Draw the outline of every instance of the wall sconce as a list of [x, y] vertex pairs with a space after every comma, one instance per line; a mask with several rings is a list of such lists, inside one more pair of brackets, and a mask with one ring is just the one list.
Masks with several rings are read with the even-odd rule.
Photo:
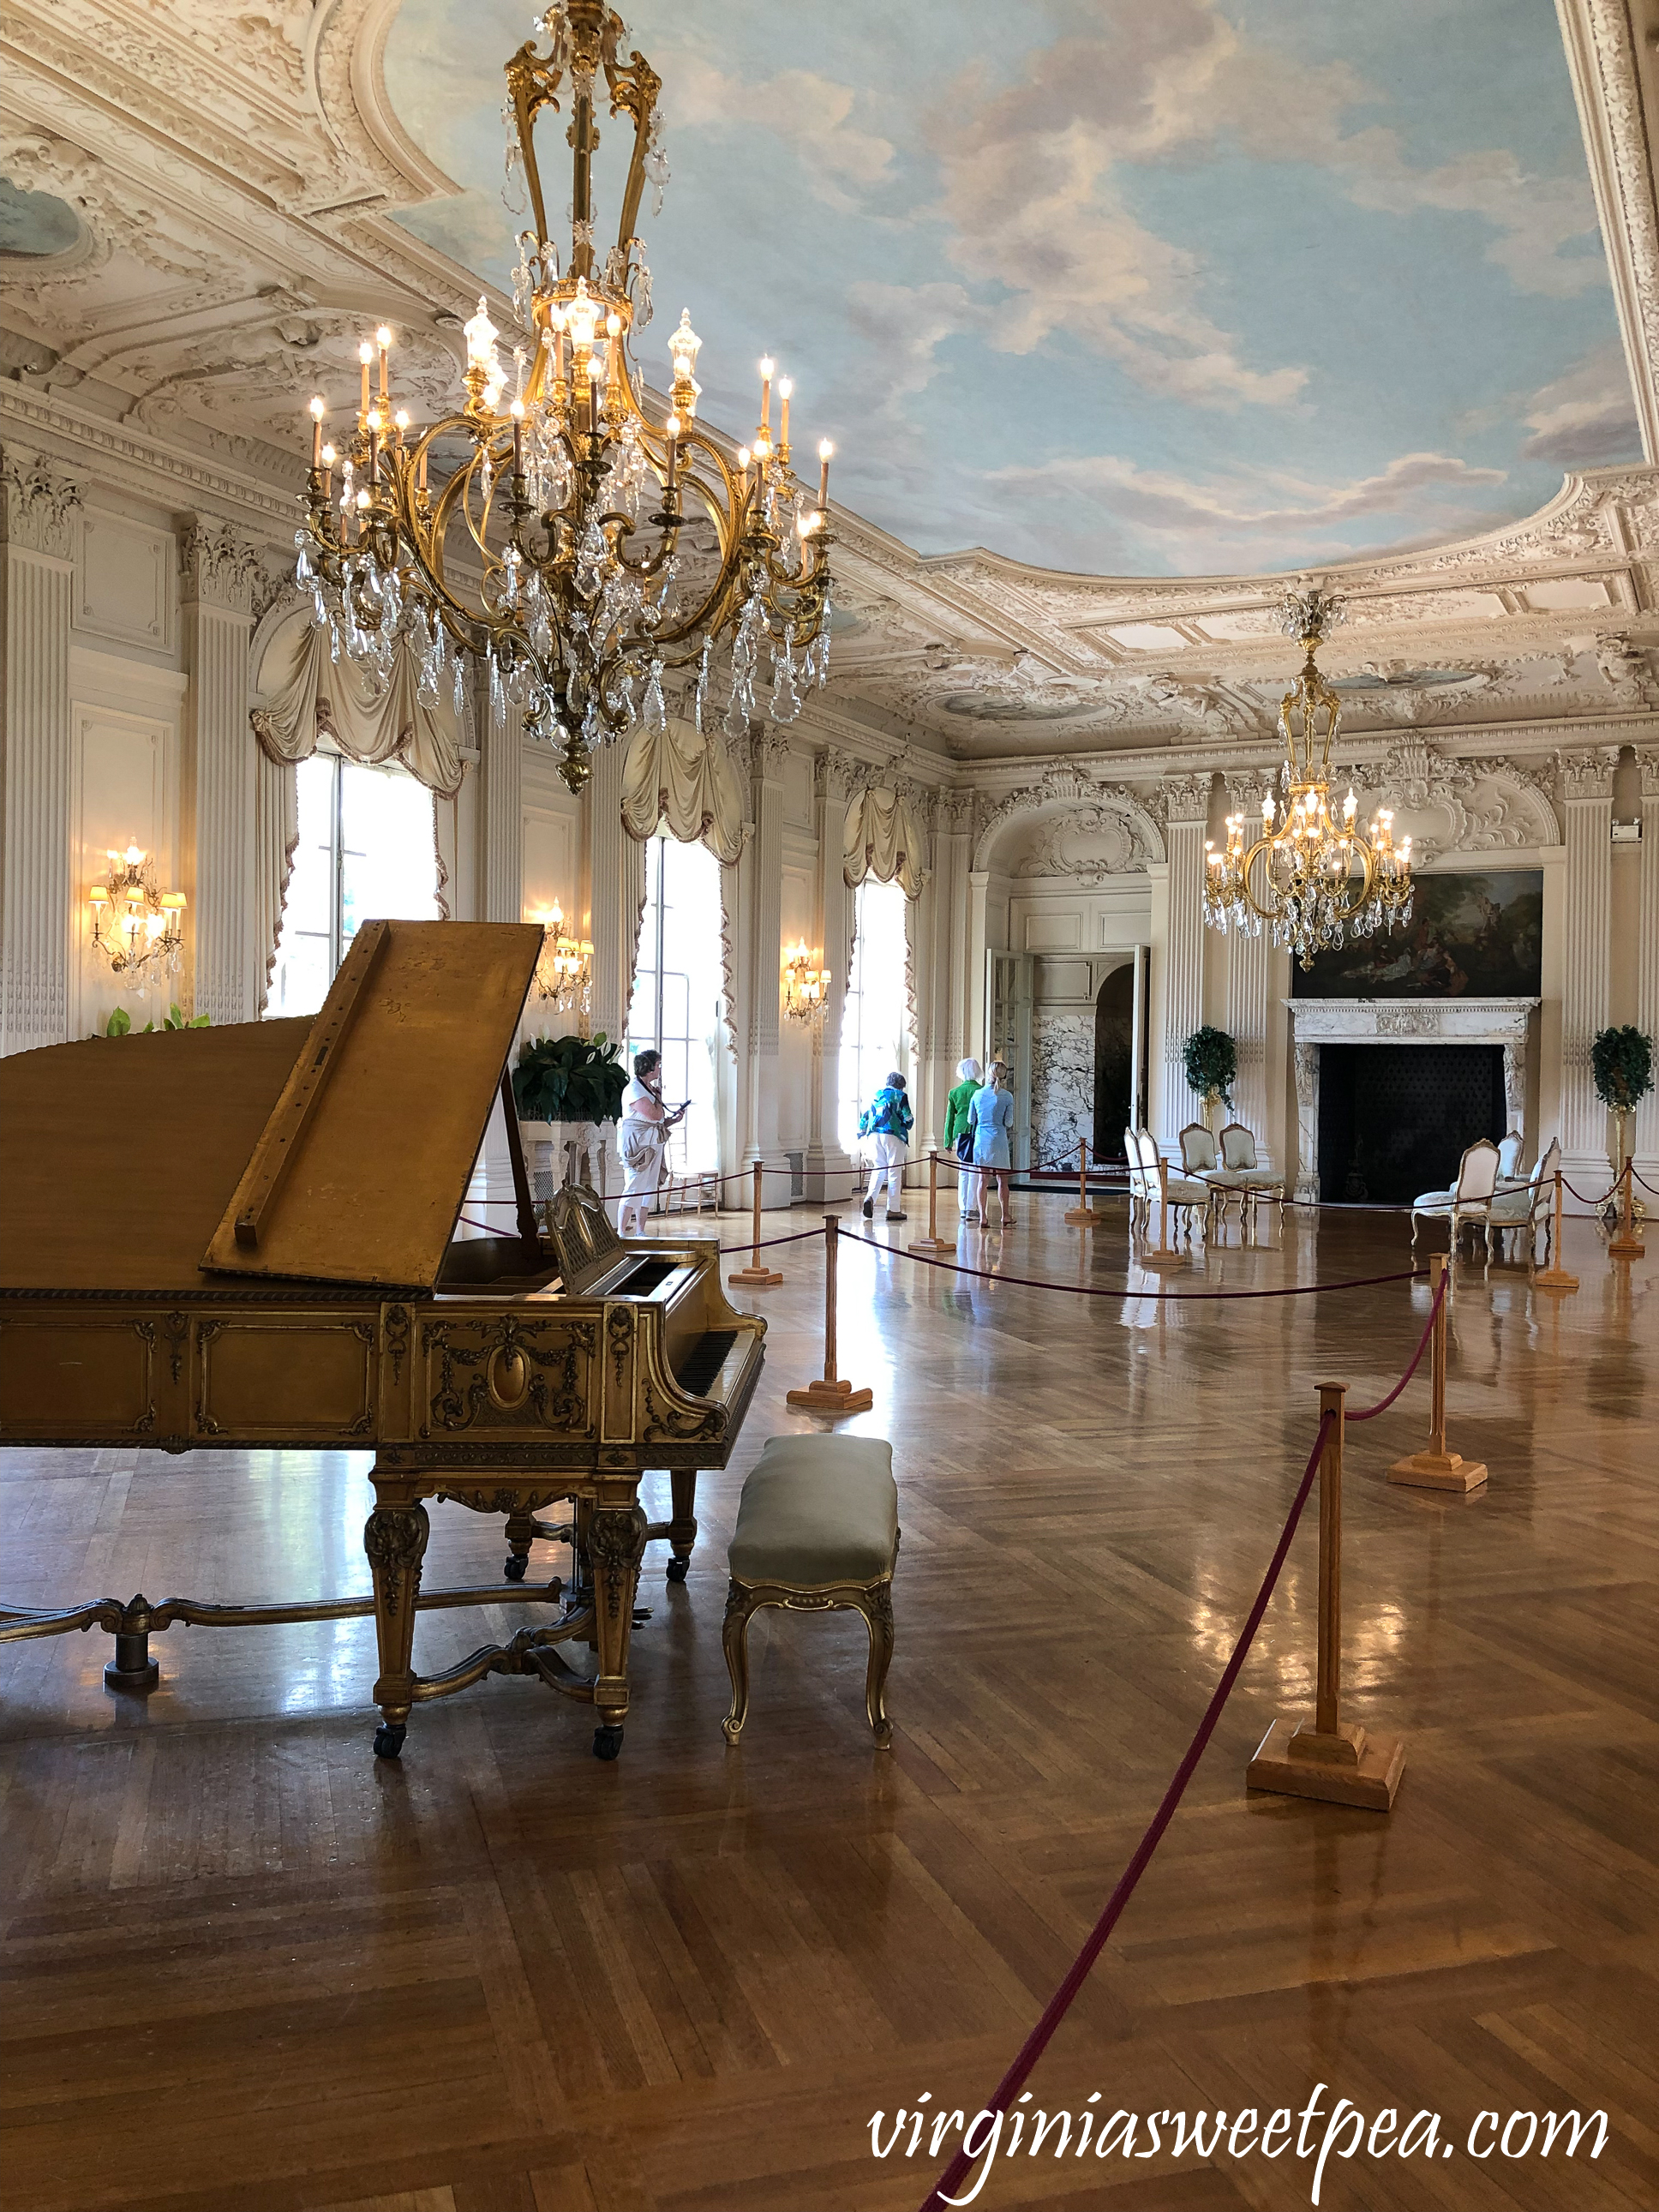
[[155, 974], [177, 972], [181, 954], [183, 915], [187, 899], [183, 893], [158, 891], [149, 855], [134, 843], [123, 852], [107, 850], [107, 882], [93, 884], [87, 897], [92, 914], [93, 945], [117, 975], [140, 980], [145, 988]]
[[535, 983], [538, 994], [556, 1010], [585, 1015], [591, 1012], [592, 945], [591, 940], [575, 939], [566, 932], [562, 908], [557, 903], [535, 918], [544, 928], [544, 948], [537, 966]]
[[832, 973], [826, 968], [816, 968], [803, 939], [793, 951], [786, 952], [783, 969], [786, 1016], [807, 1022], [821, 1019], [824, 1011]]

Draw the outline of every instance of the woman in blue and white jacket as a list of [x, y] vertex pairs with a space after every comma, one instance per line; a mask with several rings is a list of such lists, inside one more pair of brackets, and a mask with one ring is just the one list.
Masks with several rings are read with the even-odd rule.
[[865, 1218], [872, 1218], [876, 1198], [884, 1176], [887, 1188], [885, 1219], [900, 1223], [905, 1218], [899, 1204], [908, 1139], [914, 1119], [902, 1073], [894, 1070], [860, 1118], [859, 1136], [870, 1141], [874, 1157], [862, 1210]]

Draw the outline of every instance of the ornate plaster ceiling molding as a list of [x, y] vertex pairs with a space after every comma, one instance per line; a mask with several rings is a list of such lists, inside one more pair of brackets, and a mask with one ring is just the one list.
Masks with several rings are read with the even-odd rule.
[[[1172, 745], [1269, 733], [1289, 667], [1276, 610], [1289, 577], [1203, 578], [1170, 581], [1055, 575], [981, 551], [925, 560], [852, 522], [839, 532], [839, 558], [861, 624], [839, 670], [832, 654], [832, 689], [868, 698], [899, 722], [926, 728], [961, 760], [981, 756], [989, 732], [1082, 750], [1109, 732], [1127, 747], [1162, 737]], [[1604, 713], [1609, 704], [1645, 706], [1644, 656], [1659, 640], [1659, 471], [1644, 466], [1576, 474], [1537, 515], [1466, 542], [1323, 571], [1348, 599], [1350, 621], [1328, 653], [1332, 675], [1347, 679], [1345, 709], [1351, 725], [1395, 727]], [[914, 587], [924, 579], [930, 599], [919, 617]]]
[[1164, 860], [1166, 854], [1161, 830], [1144, 802], [1123, 785], [1106, 783], [1065, 763], [1054, 763], [1034, 781], [1002, 795], [980, 814], [972, 866], [985, 871], [1012, 823], [1028, 814], [1058, 815], [1052, 831], [1039, 840], [1046, 850], [1072, 852], [1068, 840], [1084, 836], [1095, 842], [1102, 856], [1097, 866], [1076, 854], [1059, 866], [1022, 869], [1024, 873], [1068, 873], [1096, 875], [1128, 872]]
[[1630, 0], [1556, 0], [1580, 116], [1602, 238], [1605, 243], [1645, 455], [1659, 461], [1659, 209], [1633, 9]]
[[1414, 861], [1431, 867], [1448, 853], [1489, 853], [1553, 848], [1562, 842], [1561, 825], [1551, 797], [1551, 779], [1503, 757], [1470, 757], [1451, 755], [1433, 743], [1413, 738], [1392, 745], [1380, 761], [1345, 764], [1340, 780], [1351, 781], [1359, 799], [1361, 819], [1368, 819], [1380, 805], [1393, 810], [1395, 836], [1411, 836]]

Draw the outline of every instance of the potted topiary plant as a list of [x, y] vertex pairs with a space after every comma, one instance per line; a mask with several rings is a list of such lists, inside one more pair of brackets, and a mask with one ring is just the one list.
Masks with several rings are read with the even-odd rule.
[[1638, 1253], [1643, 1249], [1635, 1236], [1632, 1217], [1639, 1218], [1630, 1186], [1628, 1136], [1629, 1119], [1653, 1087], [1651, 1038], [1633, 1025], [1605, 1028], [1593, 1040], [1591, 1052], [1592, 1073], [1599, 1097], [1617, 1119], [1618, 1153], [1614, 1192], [1608, 1194], [1614, 1200], [1620, 1183], [1624, 1183], [1622, 1232], [1611, 1249]]
[[1236, 1080], [1237, 1066], [1236, 1046], [1230, 1034], [1207, 1024], [1188, 1036], [1183, 1047], [1183, 1068], [1189, 1087], [1203, 1097], [1205, 1126], [1211, 1128], [1217, 1101], [1232, 1110], [1232, 1087]]
[[620, 1060], [620, 1049], [600, 1031], [591, 1041], [574, 1035], [527, 1040], [521, 1047], [512, 1078], [516, 1107], [521, 1121], [554, 1124], [549, 1142], [550, 1181], [552, 1146], [561, 1145], [566, 1152], [565, 1169], [556, 1180], [592, 1182], [591, 1160], [597, 1148], [599, 1126], [618, 1120], [628, 1077]]

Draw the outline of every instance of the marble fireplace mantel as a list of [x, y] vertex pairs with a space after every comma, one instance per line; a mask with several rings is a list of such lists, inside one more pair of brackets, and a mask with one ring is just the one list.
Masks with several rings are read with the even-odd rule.
[[1528, 1024], [1540, 1000], [1535, 997], [1431, 1000], [1285, 999], [1292, 1027], [1298, 1132], [1296, 1196], [1307, 1201], [1318, 1199], [1319, 1046], [1322, 1043], [1419, 1043], [1497, 1045], [1502, 1047], [1507, 1124], [1524, 1135]]

